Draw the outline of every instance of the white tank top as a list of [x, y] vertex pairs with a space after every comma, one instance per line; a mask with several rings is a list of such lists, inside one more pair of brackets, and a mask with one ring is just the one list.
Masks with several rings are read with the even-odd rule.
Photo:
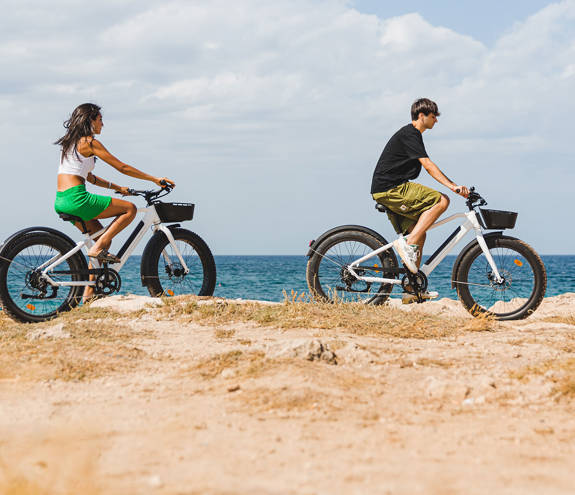
[[71, 148], [68, 153], [65, 154], [59, 166], [58, 174], [70, 174], [80, 176], [86, 180], [88, 174], [95, 168], [95, 156], [85, 157], [80, 153]]

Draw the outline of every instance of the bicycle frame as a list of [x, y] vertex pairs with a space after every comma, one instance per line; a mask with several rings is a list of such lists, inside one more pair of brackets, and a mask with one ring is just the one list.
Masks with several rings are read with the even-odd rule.
[[[495, 276], [496, 281], [500, 283], [502, 279], [485, 241], [480, 224], [477, 219], [476, 211], [472, 210], [466, 213], [459, 213], [450, 216], [433, 224], [428, 231], [458, 218], [464, 218], [466, 219], [444, 242], [430, 257], [421, 268], [421, 272], [428, 276], [463, 238], [469, 232], [473, 230], [477, 240]], [[361, 263], [391, 248], [394, 243], [389, 243], [352, 262], [348, 267], [349, 272], [353, 274], [358, 280], [368, 282], [392, 284], [400, 285], [403, 282], [399, 279], [394, 279], [379, 277], [366, 277], [358, 275], [353, 268], [358, 268]]]
[[[169, 228], [162, 224], [154, 205], [143, 208], [139, 208], [136, 212], [145, 214], [141, 221], [137, 225], [118, 253], [121, 262], [114, 265], [114, 270], [119, 272], [142, 239], [148, 229], [153, 227], [154, 232], [161, 230], [166, 236], [174, 250], [186, 274], [190, 272]], [[54, 257], [44, 263], [37, 268], [42, 271], [43, 277], [53, 286], [93, 286], [97, 282], [88, 280], [84, 281], [66, 281], [62, 282], [53, 280], [49, 275], [56, 267], [85, 247], [88, 249], [94, 245], [93, 240], [103, 234], [110, 227], [108, 226], [91, 235], [86, 235], [84, 240], [77, 243], [75, 247], [63, 255]], [[95, 258], [92, 262], [97, 268], [101, 268], [99, 263]], [[164, 255], [170, 263], [168, 254], [164, 251]]]

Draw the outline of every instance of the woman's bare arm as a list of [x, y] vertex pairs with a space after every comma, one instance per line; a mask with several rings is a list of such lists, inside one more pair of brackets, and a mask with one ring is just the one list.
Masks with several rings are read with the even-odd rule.
[[97, 186], [113, 190], [120, 193], [125, 196], [125, 195], [129, 195], [128, 187], [119, 186], [110, 181], [108, 181], [88, 172], [87, 181]]
[[163, 185], [160, 182], [164, 180], [171, 185], [175, 186], [174, 182], [164, 177], [155, 177], [139, 170], [134, 167], [123, 162], [118, 159], [107, 150], [101, 142], [96, 139], [89, 140], [91, 141], [85, 140], [78, 143], [78, 150], [82, 155], [87, 156], [94, 155], [101, 159], [123, 174], [136, 178], [153, 182], [159, 186]]

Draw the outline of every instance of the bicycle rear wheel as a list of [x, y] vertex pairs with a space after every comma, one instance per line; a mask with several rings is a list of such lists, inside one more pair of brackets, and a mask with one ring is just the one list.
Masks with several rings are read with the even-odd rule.
[[[14, 239], [3, 250], [0, 265], [0, 302], [5, 313], [15, 320], [27, 323], [40, 322], [54, 318], [60, 313], [71, 309], [79, 304], [84, 290], [84, 286], [51, 286], [38, 268], [50, 260], [55, 260], [75, 247], [60, 237], [49, 233], [31, 232]], [[79, 281], [87, 278], [79, 273], [85, 266], [85, 260], [80, 253], [76, 253], [56, 267], [53, 273], [48, 274], [55, 281], [60, 282]]]
[[494, 239], [486, 239], [487, 245], [503, 281], [498, 284], [488, 262], [479, 244], [473, 247], [463, 258], [455, 276], [458, 295], [466, 309], [474, 316], [489, 315], [501, 320], [512, 320], [526, 318], [539, 306], [544, 297], [546, 289], [546, 272], [541, 258], [529, 245], [515, 238], [501, 236]]
[[[368, 304], [381, 304], [387, 300], [393, 288], [393, 284], [373, 282], [365, 282], [357, 279], [347, 268], [352, 262], [383, 246], [379, 240], [364, 232], [353, 230], [334, 233], [322, 242], [314, 251], [307, 264], [306, 277], [310, 292], [313, 297], [320, 300], [332, 302], [362, 302]], [[367, 260], [353, 270], [360, 276], [384, 278], [397, 278], [397, 272], [391, 271], [397, 268], [397, 260], [393, 251], [387, 250]]]

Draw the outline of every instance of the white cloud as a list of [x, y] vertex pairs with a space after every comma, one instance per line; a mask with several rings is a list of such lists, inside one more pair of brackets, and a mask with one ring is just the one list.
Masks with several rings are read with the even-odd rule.
[[[105, 1], [78, 12], [70, 1], [45, 2], [28, 0], [23, 3], [9, 1], [0, 21], [0, 104], [3, 111], [4, 157], [17, 162], [25, 139], [42, 143], [42, 161], [49, 161], [54, 150], [46, 146], [61, 133], [61, 122], [77, 104], [91, 99], [103, 105], [106, 119], [104, 141], [111, 140], [117, 153], [128, 153], [144, 167], [155, 166], [154, 153], [175, 167], [172, 173], [184, 182], [217, 181], [218, 194], [231, 199], [241, 184], [252, 197], [273, 205], [262, 214], [273, 215], [273, 208], [292, 208], [304, 220], [315, 197], [328, 191], [357, 205], [356, 213], [369, 205], [368, 189], [372, 168], [388, 136], [409, 118], [409, 106], [416, 97], [427, 96], [438, 101], [443, 114], [436, 129], [425, 137], [446, 164], [472, 159], [472, 154], [505, 154], [507, 167], [519, 167], [534, 154], [567, 153], [570, 126], [560, 124], [575, 108], [572, 97], [575, 51], [575, 1], [569, 0], [551, 5], [526, 20], [517, 22], [491, 49], [463, 33], [432, 25], [415, 12], [386, 20], [359, 13], [343, 1], [281, 0], [210, 1]], [[254, 215], [237, 200], [233, 208], [250, 221]], [[485, 174], [498, 172], [498, 163], [485, 164]], [[205, 166], [189, 169], [185, 155]], [[290, 199], [297, 190], [301, 196], [296, 207]], [[351, 190], [344, 181], [358, 181]], [[302, 184], [299, 176], [314, 178]], [[204, 201], [210, 200], [206, 183]], [[238, 229], [232, 221], [227, 229]]]

